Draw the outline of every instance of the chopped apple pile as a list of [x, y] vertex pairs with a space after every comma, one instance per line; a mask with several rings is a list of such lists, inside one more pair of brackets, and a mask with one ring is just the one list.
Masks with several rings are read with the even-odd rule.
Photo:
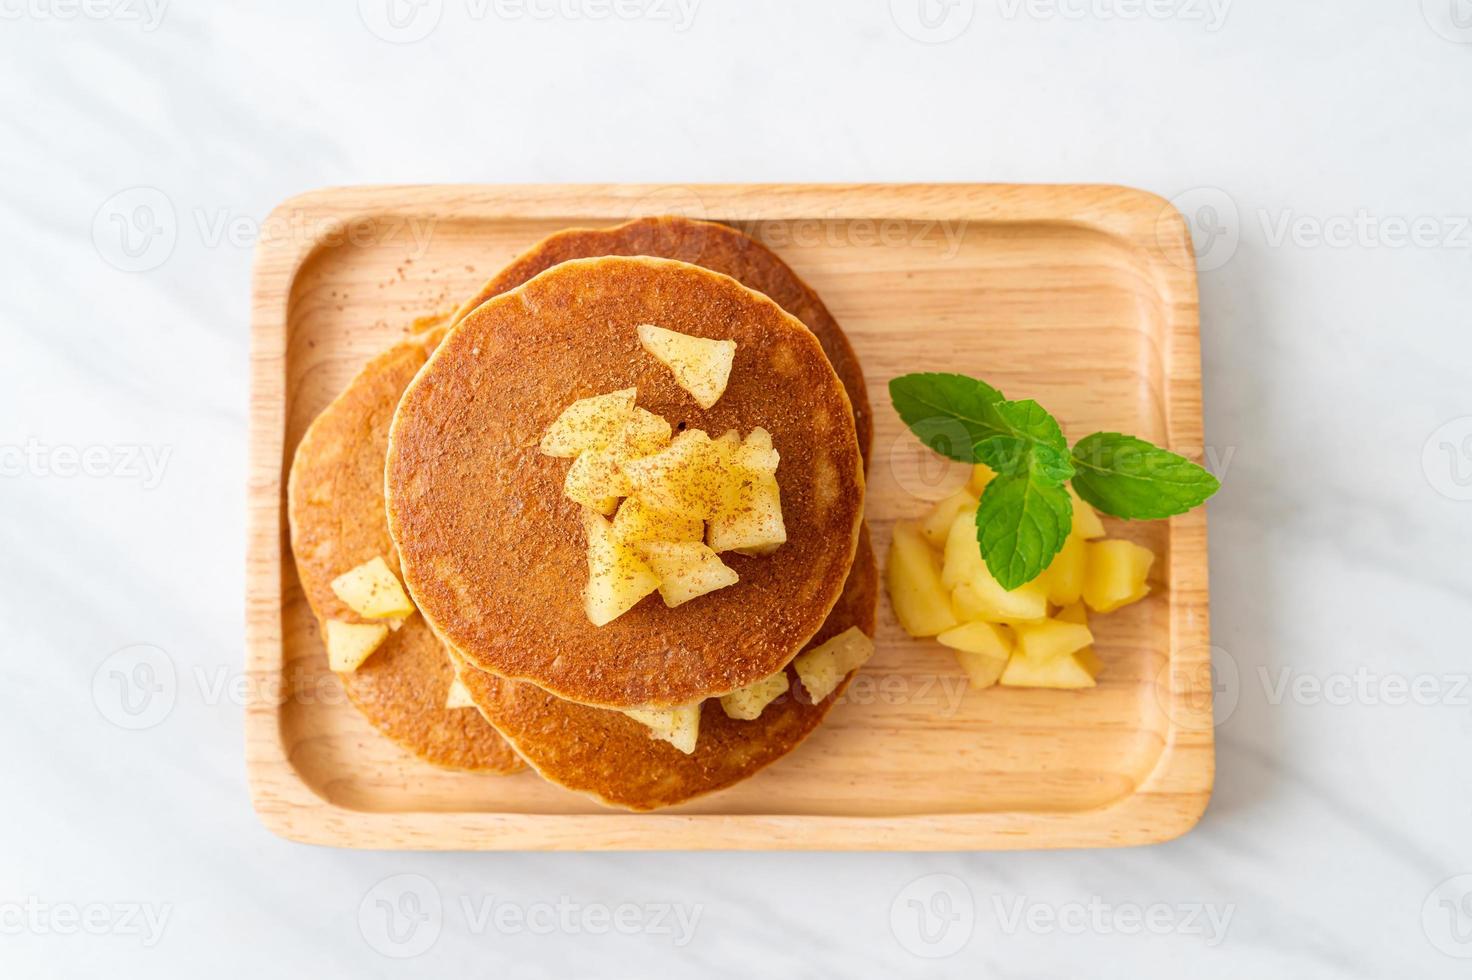
[[381, 644], [391, 629], [397, 630], [416, 610], [399, 580], [380, 555], [339, 576], [330, 583], [333, 592], [355, 613], [364, 618], [381, 622], [353, 623], [333, 619], [327, 622], [326, 642], [329, 665], [334, 672], [350, 672], [357, 669]]
[[1110, 612], [1148, 595], [1147, 576], [1155, 556], [1150, 550], [1126, 540], [1104, 538], [1104, 525], [1089, 505], [1073, 494], [1073, 527], [1062, 549], [1041, 576], [1014, 590], [1005, 590], [989, 572], [976, 539], [975, 516], [981, 493], [993, 474], [986, 466], [977, 465], [967, 486], [937, 504], [922, 521], [896, 525], [886, 568], [888, 592], [900, 625], [913, 637], [933, 637], [954, 651], [972, 686], [982, 688], [997, 684], [1019, 687], [1092, 688], [1102, 664], [1093, 651], [1086, 607], [1097, 613]]
[[676, 382], [694, 398], [701, 408], [708, 409], [714, 406], [726, 389], [737, 346], [734, 341], [706, 339], [683, 334], [646, 323], [637, 327], [637, 334], [643, 348], [670, 370]]
[[767, 430], [756, 427], [744, 439], [733, 429], [715, 440], [702, 430], [690, 429], [674, 434], [667, 420], [634, 404], [638, 391], [632, 388], [575, 401], [551, 424], [540, 442], [543, 454], [574, 459], [564, 481], [564, 495], [582, 506], [588, 545], [589, 582], [584, 592], [585, 613], [596, 627], [613, 621], [657, 589], [669, 608], [736, 583], [739, 575], [721, 560], [719, 552], [732, 551], [751, 556], [768, 555], [787, 540], [776, 473], [781, 459]]

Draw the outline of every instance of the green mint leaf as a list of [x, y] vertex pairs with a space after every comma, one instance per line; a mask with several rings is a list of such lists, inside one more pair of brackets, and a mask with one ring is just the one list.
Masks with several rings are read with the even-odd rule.
[[1067, 454], [1068, 446], [1058, 421], [1034, 400], [1025, 399], [1014, 401], [1002, 401], [995, 404], [995, 412], [1009, 428], [1012, 435], [1026, 438], [1033, 443], [1051, 448], [1061, 454]]
[[1060, 451], [1048, 445], [1040, 444], [1018, 436], [994, 436], [983, 440], [976, 445], [976, 461], [983, 463], [1001, 476], [1035, 471], [1043, 481], [1055, 485], [1061, 484], [1073, 476], [1074, 469], [1066, 451]]
[[985, 383], [962, 375], [942, 373], [918, 373], [897, 377], [888, 382], [892, 403], [903, 421], [927, 447], [947, 457], [969, 463], [976, 462], [975, 447], [981, 440], [1007, 433], [992, 406], [1004, 400], [1001, 393]]
[[1072, 503], [1066, 488], [1060, 484], [1049, 483], [1035, 468], [1025, 472], [997, 476], [989, 483], [982, 495], [976, 516], [978, 542], [989, 571], [1005, 589], [1013, 590], [1034, 579], [1044, 571], [1064, 544], [1072, 524]]
[[1081, 498], [1105, 513], [1128, 519], [1160, 519], [1184, 513], [1201, 504], [1219, 489], [1220, 484], [1216, 477], [1190, 460], [1138, 438], [1117, 433], [1099, 432], [1081, 439], [1072, 449], [1072, 459], [1076, 472], [1071, 482]]

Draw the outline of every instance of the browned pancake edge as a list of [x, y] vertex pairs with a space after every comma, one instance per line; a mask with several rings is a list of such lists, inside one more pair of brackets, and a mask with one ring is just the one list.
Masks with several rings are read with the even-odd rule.
[[[370, 362], [314, 420], [296, 449], [288, 481], [288, 514], [293, 555], [304, 593], [322, 631], [328, 619], [363, 622], [330, 588], [333, 578], [379, 555], [397, 570], [397, 555], [387, 530], [382, 476], [390, 423], [400, 395], [426, 359], [442, 330], [425, 337], [398, 344]], [[524, 768], [516, 754], [475, 709], [445, 709], [444, 704], [454, 673], [446, 651], [420, 616], [414, 614], [355, 671], [337, 675], [353, 704], [384, 734], [420, 758], [442, 767], [506, 774]]]

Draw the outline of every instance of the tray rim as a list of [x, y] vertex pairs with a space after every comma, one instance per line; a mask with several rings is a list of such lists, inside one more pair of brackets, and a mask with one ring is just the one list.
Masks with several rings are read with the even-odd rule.
[[1084, 225], [1120, 240], [1146, 259], [1161, 301], [1170, 355], [1164, 359], [1166, 430], [1170, 446], [1203, 446], [1198, 303], [1194, 255], [1187, 223], [1171, 203], [1150, 192], [1112, 184], [634, 184], [368, 185], [311, 190], [278, 204], [267, 221], [311, 222], [318, 235], [263, 238], [256, 247], [252, 275], [250, 421], [247, 489], [246, 654], [245, 757], [252, 805], [267, 829], [288, 840], [339, 847], [430, 850], [989, 850], [1130, 846], [1169, 841], [1194, 827], [1206, 809], [1214, 780], [1214, 736], [1210, 698], [1201, 698], [1201, 679], [1210, 669], [1205, 512], [1201, 508], [1170, 521], [1170, 659], [1160, 678], [1167, 725], [1154, 770], [1129, 794], [1094, 809], [1053, 812], [1022, 810], [873, 817], [794, 815], [632, 813], [554, 814], [352, 810], [320, 797], [297, 773], [281, 736], [279, 698], [269, 695], [282, 670], [281, 575], [287, 551], [283, 491], [289, 296], [300, 268], [326, 243], [326, 229], [380, 216], [493, 219], [584, 220], [592, 213], [617, 217], [670, 212], [672, 191], [687, 216], [742, 221], [822, 217]]

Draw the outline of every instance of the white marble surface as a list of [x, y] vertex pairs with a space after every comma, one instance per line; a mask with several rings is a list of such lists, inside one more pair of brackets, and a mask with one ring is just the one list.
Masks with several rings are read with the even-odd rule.
[[[120, 976], [636, 975], [667, 968], [736, 975], [1462, 977], [1471, 969], [1472, 882], [1472, 851], [1472, 694], [1469, 671], [1472, 434], [1471, 8], [1442, 1], [950, 0], [919, 20], [917, 0], [813, 3], [625, 0], [604, 20], [598, 0], [422, 0], [392, 27], [382, 3], [216, 2], [0, 0], [0, 328], [0, 545], [4, 642], [0, 646], [0, 973], [7, 977]], [[229, 676], [241, 662], [248, 279], [252, 225], [283, 197], [322, 185], [395, 181], [988, 180], [1122, 182], [1185, 198], [1186, 211], [1227, 234], [1208, 242], [1201, 290], [1208, 440], [1230, 463], [1211, 513], [1214, 629], [1224, 673], [1216, 797], [1199, 829], [1171, 845], [1125, 851], [993, 854], [360, 854], [285, 843], [261, 829], [246, 800], [240, 709], [193, 680]], [[182, 678], [171, 713], [143, 731], [121, 729], [102, 662], [132, 643], [165, 650]], [[417, 934], [383, 935], [380, 899], [399, 900], [405, 874], [424, 876], [443, 907]], [[961, 899], [919, 939], [911, 899], [939, 914], [947, 887]], [[158, 241], [143, 236], [147, 204], [175, 216]], [[116, 221], [131, 218], [132, 258]]]

